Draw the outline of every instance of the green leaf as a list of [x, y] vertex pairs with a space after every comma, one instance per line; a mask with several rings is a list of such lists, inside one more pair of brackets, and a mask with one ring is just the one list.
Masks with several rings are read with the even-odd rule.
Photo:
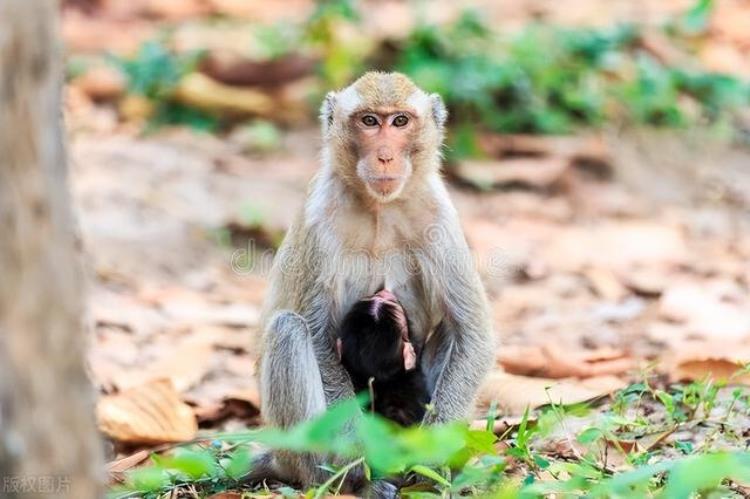
[[162, 467], [154, 466], [137, 469], [127, 474], [127, 485], [133, 490], [143, 492], [155, 492], [159, 491], [171, 483], [170, 477]]
[[215, 476], [217, 469], [216, 460], [211, 452], [207, 450], [195, 451], [184, 449], [177, 449], [174, 456], [163, 457], [163, 467], [173, 469], [182, 473], [193, 479], [197, 479], [207, 476]]
[[449, 487], [451, 486], [451, 483], [441, 475], [431, 468], [421, 465], [415, 465], [410, 468], [410, 471], [414, 472], [430, 479], [444, 486]]
[[695, 34], [703, 32], [707, 27], [714, 4], [713, 0], [697, 0], [693, 6], [687, 11], [683, 17], [683, 26], [688, 33]]
[[750, 479], [750, 454], [746, 453], [729, 454], [725, 453], [691, 456], [677, 463], [671, 471], [663, 496], [666, 499], [679, 499], [688, 497], [695, 492], [715, 489], [724, 479], [730, 478], [747, 483]]
[[535, 453], [532, 457], [535, 464], [541, 469], [547, 469], [550, 465], [550, 461], [547, 460], [541, 456]]
[[224, 467], [227, 476], [234, 480], [238, 480], [247, 474], [250, 470], [252, 466], [252, 455], [248, 448], [242, 447], [234, 451], [229, 457], [228, 461]]
[[583, 444], [591, 443], [600, 439], [603, 437], [603, 433], [601, 429], [594, 427], [590, 427], [585, 430], [577, 436], [577, 441]]

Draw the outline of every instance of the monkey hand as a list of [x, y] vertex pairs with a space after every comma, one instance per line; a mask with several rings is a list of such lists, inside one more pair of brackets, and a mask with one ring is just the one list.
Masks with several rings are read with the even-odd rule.
[[413, 346], [411, 342], [405, 341], [403, 344], [403, 353], [404, 367], [406, 371], [413, 370], [416, 366], [416, 354]]
[[359, 495], [366, 487], [368, 484], [364, 463], [360, 463], [348, 471], [342, 483], [341, 490], [343, 494], [354, 494]]
[[398, 495], [398, 487], [392, 483], [382, 479], [377, 480], [370, 482], [366, 479], [365, 465], [362, 463], [348, 471], [341, 488], [342, 493], [348, 494], [352, 494], [369, 499], [395, 499]]

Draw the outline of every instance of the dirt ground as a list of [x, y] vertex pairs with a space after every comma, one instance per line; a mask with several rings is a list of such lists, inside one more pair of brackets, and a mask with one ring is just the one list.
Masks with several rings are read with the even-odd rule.
[[[607, 392], [637, 378], [643, 370], [656, 369], [674, 377], [700, 376], [706, 362], [734, 364], [750, 361], [750, 265], [748, 153], [689, 135], [609, 134], [598, 136], [612, 161], [606, 164], [575, 163], [559, 181], [542, 189], [516, 188], [478, 191], [449, 175], [450, 188], [492, 301], [498, 345], [498, 370], [483, 390], [482, 400], [497, 399], [507, 413], [519, 413], [526, 404], [537, 405], [551, 379], [558, 379], [561, 401], [576, 401]], [[205, 427], [258, 424], [253, 353], [259, 336], [258, 321], [273, 241], [277, 241], [302, 203], [307, 183], [315, 171], [318, 145], [317, 129], [288, 132], [280, 152], [258, 157], [244, 155], [232, 141], [183, 130], [166, 130], [147, 137], [125, 131], [77, 131], [72, 138], [72, 183], [90, 277], [90, 321], [95, 334], [89, 358], [92, 375], [103, 394], [125, 390], [167, 378]], [[518, 378], [507, 379], [501, 368]]]
[[[501, 151], [494, 159], [463, 162], [444, 171], [492, 304], [497, 345], [497, 367], [479, 394], [481, 407], [494, 400], [507, 416], [553, 401], [569, 403], [594, 399], [654, 372], [669, 382], [702, 378], [709, 373], [726, 377], [750, 361], [750, 150], [726, 144], [711, 131], [654, 132], [609, 130], [563, 138], [487, 137], [488, 145]], [[121, 121], [112, 105], [97, 105], [69, 90], [66, 109], [71, 158], [71, 180], [89, 276], [90, 373], [99, 390], [98, 416], [102, 430], [117, 441], [158, 442], [193, 438], [196, 420], [204, 429], [233, 429], [259, 424], [254, 358], [259, 336], [258, 322], [273, 250], [303, 202], [306, 185], [316, 170], [320, 136], [314, 124], [286, 131], [276, 153], [248, 154], [241, 134], [214, 136], [177, 128], [144, 135], [139, 124]], [[512, 30], [538, 17], [572, 25], [605, 25], [635, 19], [642, 23], [659, 23], [692, 5], [692, 1], [606, 1], [443, 2], [425, 15], [451, 17], [467, 4], [484, 7], [491, 22]], [[109, 1], [101, 17], [69, 10], [63, 18], [63, 31], [70, 53], [128, 52], [153, 35], [165, 21], [182, 20], [181, 2], [165, 0]], [[210, 0], [213, 9], [255, 21], [272, 22], [293, 12], [306, 17], [313, 3], [303, 0], [275, 4], [225, 0]], [[366, 29], [378, 33], [407, 32], [415, 19], [403, 2], [364, 2]], [[737, 1], [722, 2], [720, 37], [747, 40]], [[739, 71], [745, 70], [713, 51], [706, 58]], [[228, 41], [222, 36], [196, 37], [202, 44]], [[749, 376], [732, 378], [747, 383]]]

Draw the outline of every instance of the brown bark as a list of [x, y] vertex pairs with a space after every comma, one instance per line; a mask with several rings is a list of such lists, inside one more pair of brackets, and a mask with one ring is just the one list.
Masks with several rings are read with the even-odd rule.
[[76, 241], [67, 190], [65, 151], [63, 145], [60, 102], [61, 62], [57, 33], [57, 2], [46, 0], [0, 0], [0, 497], [62, 497], [84, 499], [101, 496], [101, 451], [93, 416], [93, 393], [83, 367], [85, 337], [82, 326], [82, 276], [75, 247]]

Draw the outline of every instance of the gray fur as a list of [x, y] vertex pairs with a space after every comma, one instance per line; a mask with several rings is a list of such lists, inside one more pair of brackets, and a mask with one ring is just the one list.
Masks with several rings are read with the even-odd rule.
[[[333, 165], [348, 137], [333, 136], [347, 117], [333, 114], [334, 95], [330, 94], [321, 110], [324, 132], [323, 165], [312, 184], [304, 210], [291, 227], [279, 251], [272, 273], [264, 313], [264, 350], [261, 362], [262, 413], [268, 423], [286, 428], [314, 416], [334, 402], [354, 395], [350, 379], [335, 354], [334, 340], [339, 322], [352, 303], [386, 285], [395, 293], [409, 315], [416, 341], [426, 340], [422, 364], [433, 392], [433, 409], [425, 418], [427, 424], [469, 418], [478, 387], [493, 362], [494, 352], [487, 301], [457, 217], [439, 173], [442, 130], [447, 114], [441, 99], [436, 94], [430, 95], [433, 120], [426, 120], [420, 135], [421, 153], [412, 157], [415, 169], [402, 195], [394, 201], [380, 204], [373, 212], [372, 203], [364, 203], [340, 176], [341, 165]], [[276, 461], [283, 474], [307, 485], [320, 480], [314, 456], [299, 458], [279, 454]], [[410, 265], [385, 265], [388, 251], [394, 251]], [[367, 266], [355, 266], [355, 256], [366, 255]]]

